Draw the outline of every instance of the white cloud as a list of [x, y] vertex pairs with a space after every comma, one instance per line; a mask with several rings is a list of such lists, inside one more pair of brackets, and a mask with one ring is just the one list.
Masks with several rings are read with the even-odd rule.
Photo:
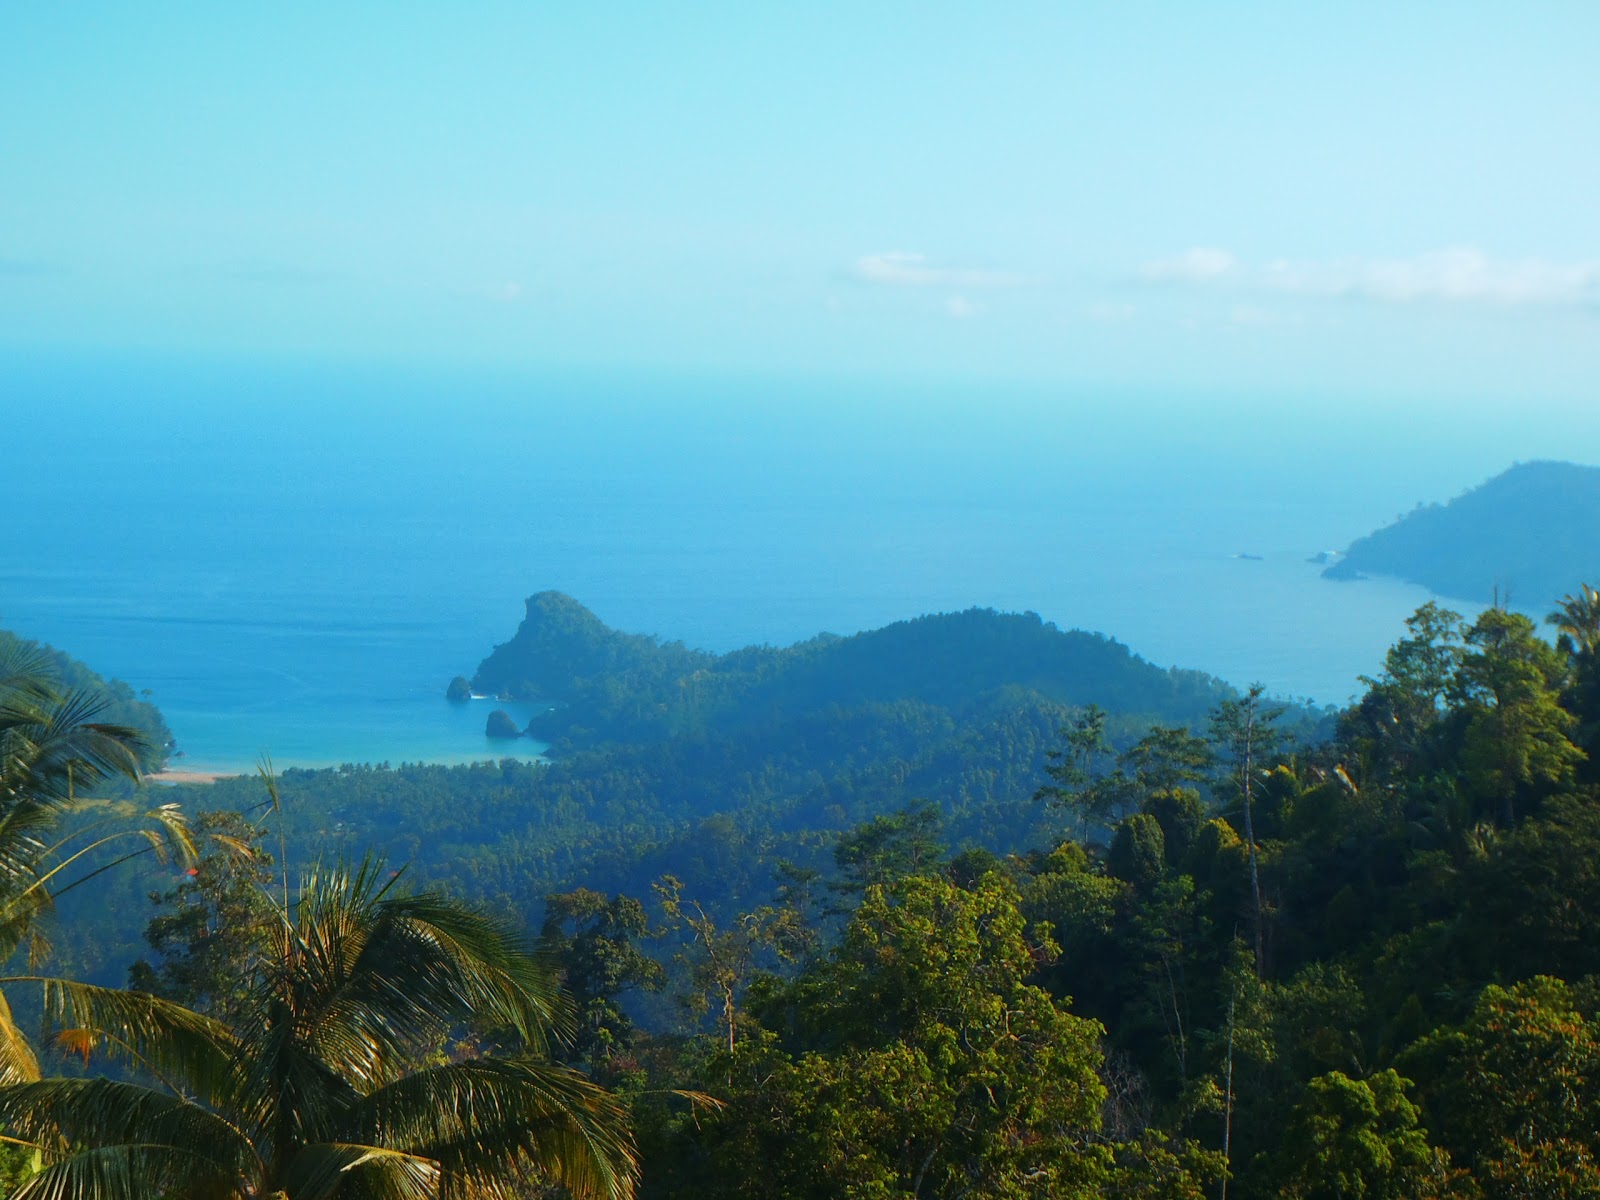
[[1146, 263], [1143, 273], [1146, 278], [1154, 280], [1184, 282], [1208, 282], [1221, 279], [1235, 272], [1239, 266], [1238, 261], [1230, 251], [1209, 247], [1195, 247], [1171, 258]]
[[960, 295], [953, 295], [946, 301], [946, 311], [951, 317], [960, 319], [970, 317], [976, 314], [978, 310], [973, 304]]
[[1475, 248], [1459, 247], [1402, 258], [1348, 258], [1329, 260], [1274, 260], [1259, 268], [1247, 265], [1225, 250], [1195, 248], [1173, 258], [1147, 264], [1142, 273], [1146, 279], [1183, 284], [1226, 284], [1239, 289], [1313, 297], [1361, 299], [1394, 304], [1425, 302], [1501, 305], [1573, 305], [1600, 303], [1600, 260], [1558, 262], [1539, 259], [1499, 260]]
[[1600, 300], [1600, 261], [1562, 263], [1536, 259], [1496, 260], [1475, 248], [1455, 248], [1402, 259], [1347, 260], [1321, 263], [1272, 262], [1262, 273], [1263, 283], [1277, 290], [1306, 295], [1353, 296], [1393, 303], [1428, 301], [1522, 305], [1526, 304], [1571, 305]]
[[891, 251], [863, 255], [857, 259], [854, 269], [856, 277], [865, 282], [887, 286], [991, 288], [1014, 286], [1022, 282], [1021, 277], [1011, 273], [969, 268], [954, 268], [931, 265], [924, 254], [901, 251]]

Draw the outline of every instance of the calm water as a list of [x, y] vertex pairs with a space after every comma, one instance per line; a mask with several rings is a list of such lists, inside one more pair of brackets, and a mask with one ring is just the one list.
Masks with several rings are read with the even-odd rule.
[[526, 594], [550, 587], [570, 592], [612, 624], [718, 650], [859, 630], [921, 613], [979, 606], [1035, 611], [1062, 626], [1107, 631], [1147, 658], [1330, 703], [1348, 699], [1426, 593], [1397, 583], [1327, 583], [1306, 556], [1347, 542], [1421, 501], [1447, 497], [1525, 457], [1600, 460], [1600, 419], [1542, 418], [1526, 406], [1490, 419], [1378, 400], [1256, 400], [827, 381], [488, 375], [206, 363], [1, 361], [10, 517], [0, 576], [0, 626], [53, 643], [155, 695], [193, 767], [244, 768], [266, 750], [279, 766], [365, 761], [462, 761], [505, 753], [481, 736], [488, 703], [449, 707], [442, 688], [515, 630]]

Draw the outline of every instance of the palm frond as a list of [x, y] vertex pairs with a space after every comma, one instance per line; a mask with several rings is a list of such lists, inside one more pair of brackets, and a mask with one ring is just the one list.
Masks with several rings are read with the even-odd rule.
[[282, 1190], [296, 1200], [329, 1200], [350, 1195], [353, 1190], [372, 1200], [434, 1200], [439, 1195], [441, 1171], [437, 1163], [429, 1159], [375, 1146], [336, 1142], [309, 1145], [299, 1149], [280, 1179]]
[[299, 946], [293, 988], [306, 1039], [322, 1059], [365, 1091], [381, 1085], [451, 1027], [473, 1020], [513, 1029], [529, 1048], [544, 1050], [549, 1031], [570, 1029], [571, 1016], [558, 991], [555, 972], [509, 924], [436, 894], [391, 895], [379, 861], [369, 859], [353, 872], [341, 867], [316, 870], [306, 881], [295, 922]]
[[46, 710], [46, 721], [40, 733], [36, 774], [45, 779], [67, 781], [76, 789], [88, 788], [106, 778], [120, 774], [137, 781], [139, 771], [139, 754], [148, 748], [144, 732], [130, 727], [96, 721], [105, 706], [104, 698], [87, 689], [78, 689], [64, 694], [59, 701]]
[[43, 849], [38, 835], [76, 803], [79, 792], [115, 774], [137, 779], [140, 754], [147, 748], [143, 733], [132, 728], [95, 721], [103, 710], [104, 699], [84, 688], [59, 696], [47, 682], [11, 679], [9, 686], [0, 686], [0, 886], [28, 878]]
[[41, 645], [19, 640], [0, 650], [0, 723], [6, 707], [11, 704], [34, 705], [48, 702], [55, 693], [56, 664]]
[[35, 1081], [40, 1075], [38, 1060], [27, 1038], [16, 1025], [13, 1013], [4, 995], [0, 991], [0, 1086]]
[[175, 1195], [218, 1198], [244, 1195], [248, 1180], [259, 1177], [261, 1166], [248, 1141], [229, 1123], [195, 1103], [131, 1083], [102, 1079], [57, 1079], [0, 1088], [0, 1125], [43, 1152], [47, 1166], [14, 1196], [64, 1197], [157, 1197]]
[[333, 1140], [342, 1131], [348, 1113], [361, 1098], [351, 1083], [327, 1065], [307, 1047], [289, 1007], [277, 998], [270, 998], [239, 1031], [241, 1050], [237, 1076], [229, 1101], [230, 1108], [258, 1136], [271, 1141], [285, 1153], [293, 1145]]
[[164, 999], [146, 993], [107, 988], [47, 976], [14, 976], [0, 979], [0, 983], [34, 983], [41, 986], [46, 1017], [59, 1027], [81, 1030], [113, 1056], [138, 1064], [164, 1078], [183, 1080], [199, 1094], [208, 1098], [227, 1092], [236, 1078], [235, 1053], [238, 1044], [232, 1032], [219, 1022]]
[[369, 1095], [352, 1114], [353, 1133], [358, 1139], [436, 1160], [442, 1165], [445, 1195], [493, 1198], [539, 1182], [563, 1184], [576, 1197], [617, 1198], [631, 1196], [637, 1174], [637, 1160], [622, 1104], [578, 1072], [545, 1061], [525, 1059], [474, 1059], [414, 1073]]
[[187, 1200], [244, 1200], [249, 1194], [238, 1180], [196, 1151], [176, 1146], [140, 1142], [80, 1150], [47, 1165], [12, 1191], [10, 1200], [162, 1200], [179, 1195]]

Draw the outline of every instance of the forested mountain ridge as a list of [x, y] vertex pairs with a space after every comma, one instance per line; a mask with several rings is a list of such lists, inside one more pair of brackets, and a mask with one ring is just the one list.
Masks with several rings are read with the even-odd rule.
[[[817, 866], [838, 833], [915, 802], [931, 802], [957, 841], [1003, 853], [1033, 844], [1054, 818], [1031, 799], [1062, 726], [1091, 703], [1103, 707], [1107, 746], [1127, 747], [1154, 723], [1199, 728], [1216, 704], [1238, 693], [1202, 672], [1159, 669], [1103, 635], [1061, 631], [1036, 616], [980, 610], [918, 618], [850, 637], [824, 636], [784, 649], [754, 647], [719, 656], [612, 630], [571, 597], [547, 591], [531, 597], [517, 635], [486, 658], [472, 681], [473, 690], [549, 699], [556, 707], [534, 720], [533, 733], [553, 741], [551, 762], [289, 771], [280, 780], [292, 833], [306, 844], [375, 847], [428, 879], [533, 915], [548, 889], [578, 885], [616, 891], [645, 889], [658, 874], [676, 874], [719, 908], [760, 895], [782, 859]], [[206, 793], [207, 805], [247, 806], [259, 785], [246, 779], [220, 782]], [[1309, 736], [1326, 715], [1296, 710]]]
[[1341, 560], [1324, 571], [1326, 578], [1348, 580], [1367, 575], [1389, 575], [1423, 585], [1438, 594], [1486, 604], [1498, 598], [1541, 612], [1571, 588], [1573, 579], [1600, 578], [1600, 468], [1555, 461], [1521, 463], [1442, 505], [1419, 506], [1390, 525], [1356, 540]]
[[[570, 597], [548, 592], [532, 597], [519, 635], [486, 658], [473, 688], [555, 698], [558, 706], [544, 717], [555, 746], [547, 763], [348, 765], [337, 769], [285, 770], [279, 780], [290, 844], [302, 856], [373, 851], [409, 866], [412, 877], [538, 921], [546, 892], [577, 886], [638, 893], [663, 874], [676, 875], [715, 911], [731, 911], [764, 895], [781, 862], [820, 869], [842, 831], [922, 801], [935, 807], [955, 844], [1003, 853], [1025, 848], [1058, 831], [1063, 818], [1032, 800], [1061, 729], [1092, 702], [1104, 707], [1107, 745], [1126, 748], [1155, 723], [1196, 728], [1233, 688], [1200, 672], [1156, 668], [1108, 637], [1058, 630], [1032, 615], [977, 610], [905, 621], [850, 638], [824, 637], [784, 649], [757, 647], [718, 656], [611, 630]], [[169, 791], [191, 808], [250, 810], [263, 800], [260, 781], [247, 776]], [[137, 927], [103, 928], [87, 941], [65, 938], [62, 950], [91, 973], [135, 944]], [[1328, 715], [1296, 710], [1309, 738], [1330, 727]]]
[[530, 723], [529, 733], [558, 746], [643, 741], [681, 734], [722, 735], [792, 721], [825, 709], [916, 702], [956, 711], [999, 689], [1022, 689], [1056, 705], [1098, 704], [1112, 712], [1186, 723], [1200, 721], [1219, 700], [1232, 693], [1226, 684], [1200, 672], [1155, 667], [1105, 635], [1059, 629], [1033, 613], [1009, 614], [987, 609], [924, 616], [847, 637], [826, 634], [783, 649], [757, 645], [719, 656], [610, 629], [578, 602], [560, 593], [544, 592], [528, 598], [526, 616], [513, 639], [495, 648], [472, 678], [473, 690], [553, 703]]

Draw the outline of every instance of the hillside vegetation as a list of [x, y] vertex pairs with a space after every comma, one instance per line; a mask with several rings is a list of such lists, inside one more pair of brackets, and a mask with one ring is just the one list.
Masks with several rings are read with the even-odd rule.
[[1600, 578], [1600, 468], [1543, 460], [1517, 465], [1446, 503], [1421, 506], [1388, 526], [1355, 541], [1341, 560], [1323, 572], [1327, 578], [1348, 580], [1367, 575], [1390, 575], [1425, 586], [1437, 594], [1485, 604], [1498, 599], [1534, 611], [1544, 611], [1574, 585], [1572, 580]]
[[544, 591], [527, 599], [525, 618], [511, 640], [495, 648], [471, 679], [474, 691], [550, 703], [552, 708], [533, 719], [529, 734], [568, 748], [595, 744], [648, 741], [670, 736], [735, 734], [801, 720], [825, 710], [911, 702], [957, 713], [1005, 689], [1022, 690], [1048, 703], [1069, 706], [1097, 703], [1114, 713], [1188, 722], [1199, 720], [1230, 689], [1203, 672], [1159, 669], [1105, 635], [1059, 629], [1033, 614], [1002, 614], [988, 609], [926, 616], [848, 637], [826, 635], [786, 648], [755, 646], [719, 656], [610, 629], [578, 602], [560, 593]]
[[65, 692], [83, 692], [92, 697], [97, 706], [96, 720], [139, 730], [144, 742], [140, 766], [145, 771], [159, 770], [166, 762], [174, 747], [173, 735], [157, 707], [150, 700], [142, 698], [123, 680], [104, 678], [87, 665], [56, 648], [22, 638], [8, 631], [0, 630], [0, 658], [15, 654], [20, 647], [40, 650], [48, 657], [55, 683]]
[[[954, 666], [898, 640], [956, 634], [986, 685], [1014, 646], [1065, 637], [1030, 619], [969, 613], [732, 661], [800, 664], [736, 686], [771, 700], [758, 716], [710, 704], [612, 710], [595, 701], [550, 764], [289, 773], [282, 780], [292, 855], [378, 843], [414, 856], [427, 876], [531, 920], [539, 919], [581, 1017], [564, 1057], [629, 1104], [648, 1198], [1458, 1197], [1462, 1200], [1600, 1196], [1600, 597], [1583, 587], [1562, 601], [1554, 646], [1525, 615], [1493, 607], [1469, 623], [1433, 603], [1420, 608], [1371, 680], [1366, 695], [1326, 726], [1212, 682], [1214, 701], [1197, 721], [1150, 719], [1047, 699], [1039, 688], [1068, 685], [1025, 660], [1032, 672], [1000, 687], [940, 690]], [[851, 641], [869, 653], [845, 705], [802, 706], [808, 672]], [[160, 976], [186, 980], [202, 944], [164, 943]], [[868, 667], [898, 662], [914, 695], [883, 699]], [[1100, 649], [1142, 688], [1169, 674]], [[214, 788], [207, 801], [258, 802], [259, 785]], [[671, 728], [656, 740], [608, 741], [600, 731]], [[209, 912], [203, 887], [164, 902]], [[682, 650], [629, 642], [656, 665]], [[603, 674], [567, 695], [606, 697]]]

